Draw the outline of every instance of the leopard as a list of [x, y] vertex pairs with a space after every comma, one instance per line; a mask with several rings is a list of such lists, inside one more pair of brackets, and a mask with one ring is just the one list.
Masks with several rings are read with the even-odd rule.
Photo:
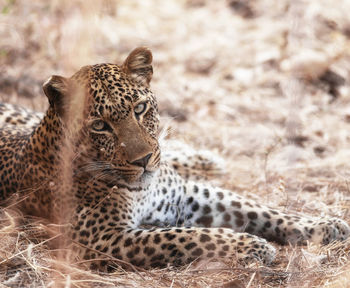
[[[310, 242], [322, 245], [347, 239], [350, 233], [350, 226], [343, 220], [332, 217], [318, 217], [295, 213], [287, 213], [242, 196], [235, 192], [189, 176], [191, 168], [212, 169], [212, 161], [194, 151], [194, 157], [185, 153], [168, 153], [160, 148], [160, 119], [156, 97], [151, 89], [150, 83], [153, 75], [152, 52], [148, 47], [140, 47], [133, 50], [121, 65], [113, 64], [100, 64], [84, 66], [71, 77], [53, 75], [43, 85], [43, 91], [50, 103], [44, 115], [12, 104], [0, 103], [0, 201], [2, 208], [15, 199], [16, 206], [25, 214], [39, 216], [55, 223], [66, 224], [64, 232], [68, 235], [72, 249], [77, 251], [79, 258], [90, 262], [93, 268], [111, 270], [113, 260], [148, 269], [169, 266], [182, 266], [197, 260], [232, 259], [239, 261], [256, 261], [264, 265], [272, 264], [277, 254], [276, 245], [304, 245]], [[101, 260], [101, 256], [109, 256]]]

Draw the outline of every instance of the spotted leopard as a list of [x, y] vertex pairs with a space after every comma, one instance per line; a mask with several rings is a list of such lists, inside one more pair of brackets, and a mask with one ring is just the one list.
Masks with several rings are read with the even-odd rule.
[[[303, 244], [307, 241], [323, 244], [346, 239], [350, 231], [348, 224], [337, 218], [318, 218], [285, 213], [245, 198], [233, 192], [189, 179], [187, 167], [192, 167], [192, 163], [185, 163], [194, 159], [197, 164], [204, 160], [198, 155], [177, 161], [173, 158], [170, 166], [167, 162], [169, 155], [162, 160], [158, 141], [159, 133], [159, 118], [156, 99], [149, 86], [153, 73], [151, 51], [142, 47], [132, 51], [122, 65], [102, 64], [83, 67], [71, 77], [52, 76], [42, 87], [50, 105], [44, 116], [7, 104], [0, 104], [0, 169], [1, 173], [0, 196], [3, 205], [13, 198], [24, 213], [45, 217], [53, 221], [64, 218], [70, 225], [67, 233], [83, 259], [89, 260], [102, 269], [110, 266], [108, 261], [99, 261], [101, 254], [146, 268], [185, 264], [198, 259], [233, 257], [240, 259], [254, 259], [266, 263], [273, 261], [277, 250], [265, 240], [270, 240], [283, 244]], [[59, 211], [73, 211], [63, 215]], [[200, 166], [205, 168], [205, 161]]]

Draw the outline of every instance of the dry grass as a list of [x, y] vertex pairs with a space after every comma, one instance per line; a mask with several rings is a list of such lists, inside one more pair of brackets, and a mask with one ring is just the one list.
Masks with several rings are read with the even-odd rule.
[[[104, 62], [120, 63], [132, 48], [142, 45], [149, 46], [155, 55], [153, 88], [158, 96], [162, 116], [165, 122], [170, 122], [170, 137], [184, 140], [194, 147], [211, 149], [225, 158], [227, 174], [217, 181], [220, 185], [284, 210], [311, 214], [315, 216], [332, 215], [350, 221], [349, 161], [350, 95], [349, 88], [350, 40], [349, 1], [339, 0], [288, 1], [250, 0], [211, 1], [207, 0], [121, 1], [30, 1], [0, 0], [0, 96], [3, 101], [17, 103], [42, 111], [48, 106], [39, 86], [52, 74], [70, 75], [82, 65]], [[350, 276], [350, 242], [332, 244], [325, 247], [279, 247], [279, 256], [271, 267], [253, 265], [245, 268], [234, 262], [201, 263], [177, 269], [142, 271], [125, 271], [120, 268], [117, 273], [105, 275], [87, 270], [82, 263], [67, 264], [54, 258], [57, 253], [48, 249], [48, 245], [54, 240], [49, 232], [53, 228], [39, 219], [25, 219], [16, 211], [8, 210], [7, 214], [3, 210], [0, 220], [0, 283], [6, 287], [110, 287], [114, 285], [123, 287], [347, 287]]]

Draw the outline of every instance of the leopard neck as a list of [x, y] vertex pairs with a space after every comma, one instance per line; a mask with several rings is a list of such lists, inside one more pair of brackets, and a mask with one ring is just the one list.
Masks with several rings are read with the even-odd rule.
[[31, 134], [28, 140], [22, 148], [17, 158], [18, 167], [20, 171], [18, 171], [19, 179], [16, 180], [20, 183], [20, 190], [31, 190], [35, 191], [44, 189], [45, 191], [54, 182], [60, 183], [61, 181], [60, 176], [65, 167], [62, 166], [62, 155], [68, 151], [68, 149], [63, 150], [64, 136], [64, 126], [62, 122], [55, 111], [50, 107], [47, 111], [43, 119]]

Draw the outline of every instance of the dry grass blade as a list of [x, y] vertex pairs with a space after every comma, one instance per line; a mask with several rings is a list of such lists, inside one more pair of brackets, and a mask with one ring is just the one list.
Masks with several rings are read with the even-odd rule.
[[24, 250], [20, 251], [17, 253], [12, 255], [8, 258], [1, 261], [0, 260], [0, 265], [5, 263], [18, 256], [28, 252], [28, 251], [33, 250], [33, 249], [45, 244], [46, 243], [52, 241], [57, 238], [61, 236], [61, 234], [58, 234], [46, 240], [45, 240], [38, 244], [34, 245], [30, 245]]

